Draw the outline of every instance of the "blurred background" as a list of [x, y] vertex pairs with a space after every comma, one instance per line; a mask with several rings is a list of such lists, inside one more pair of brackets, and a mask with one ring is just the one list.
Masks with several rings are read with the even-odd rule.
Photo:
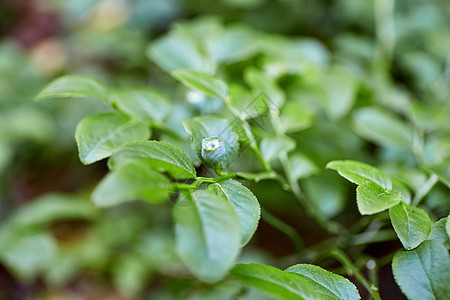
[[[63, 74], [83, 74], [93, 76], [112, 86], [150, 85], [164, 91], [173, 102], [173, 116], [169, 121], [180, 135], [187, 138], [180, 124], [181, 119], [194, 115], [221, 111], [220, 103], [190, 101], [166, 72], [173, 67], [158, 58], [165, 53], [165, 41], [180, 34], [214, 36], [215, 32], [224, 32], [236, 24], [245, 35], [232, 46], [245, 52], [235, 61], [231, 58], [218, 68], [222, 75], [238, 82], [246, 66], [256, 65], [275, 76], [288, 98], [302, 97], [306, 108], [298, 113], [307, 121], [295, 130], [294, 138], [299, 141], [303, 152], [295, 160], [307, 170], [298, 175], [308, 196], [316, 202], [324, 215], [350, 226], [360, 218], [354, 206], [354, 187], [323, 168], [328, 160], [347, 158], [385, 164], [383, 168], [389, 175], [396, 176], [412, 191], [426, 180], [426, 176], [413, 166], [414, 157], [406, 155], [399, 135], [381, 136], [364, 128], [377, 124], [413, 124], [422, 134], [431, 134], [422, 159], [431, 165], [449, 156], [450, 28], [450, 2], [446, 0], [378, 0], [366, 1], [344, 0], [191, 0], [0, 0], [0, 299], [213, 299], [233, 299], [242, 287], [232, 280], [216, 290], [191, 278], [174, 252], [170, 203], [149, 206], [138, 202], [106, 210], [94, 207], [89, 198], [90, 191], [108, 170], [105, 161], [85, 167], [79, 161], [73, 136], [77, 122], [87, 115], [109, 109], [91, 99], [67, 99], [34, 103], [33, 98], [46, 83]], [[250, 187], [263, 205], [298, 231], [308, 247], [329, 237], [308, 220], [275, 182]], [[256, 235], [244, 251], [242, 258], [282, 267], [296, 262], [295, 249], [286, 237], [262, 220]], [[434, 218], [445, 216], [448, 205], [448, 190], [439, 184], [425, 201]], [[384, 268], [379, 269], [381, 294], [388, 299], [403, 299], [393, 280], [388, 258]], [[358, 249], [358, 253], [379, 258], [401, 248], [400, 242], [394, 240]], [[265, 40], [264, 50], [252, 49], [250, 43], [255, 35]], [[181, 43], [175, 55], [194, 55], [188, 45]], [[344, 101], [337, 100], [335, 95], [344, 95]]]

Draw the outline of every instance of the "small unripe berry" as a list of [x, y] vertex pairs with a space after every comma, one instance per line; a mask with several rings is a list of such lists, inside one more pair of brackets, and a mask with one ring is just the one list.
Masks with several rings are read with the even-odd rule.
[[218, 137], [209, 137], [202, 140], [202, 150], [201, 154], [204, 161], [212, 165], [215, 165], [221, 162], [225, 157], [226, 149], [224, 144], [222, 140]]

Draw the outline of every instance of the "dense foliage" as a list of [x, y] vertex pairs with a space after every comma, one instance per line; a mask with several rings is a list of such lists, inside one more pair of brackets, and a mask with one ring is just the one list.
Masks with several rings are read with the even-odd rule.
[[[450, 224], [449, 215], [450, 161], [450, 4], [445, 1], [313, 1], [266, 1], [260, 0], [180, 3], [176, 1], [101, 1], [97, 4], [73, 0], [64, 4], [49, 0], [48, 5], [63, 17], [62, 27], [70, 33], [45, 40], [25, 53], [11, 40], [0, 44], [1, 93], [0, 154], [2, 221], [0, 227], [0, 262], [16, 279], [29, 287], [29, 293], [44, 293], [40, 285], [63, 291], [71, 283], [84, 280], [120, 293], [124, 298], [179, 299], [362, 299], [444, 299], [450, 295]], [[75, 139], [82, 167], [75, 160], [72, 135]], [[96, 291], [95, 297], [105, 297], [105, 292]], [[28, 202], [19, 206], [14, 198]]]

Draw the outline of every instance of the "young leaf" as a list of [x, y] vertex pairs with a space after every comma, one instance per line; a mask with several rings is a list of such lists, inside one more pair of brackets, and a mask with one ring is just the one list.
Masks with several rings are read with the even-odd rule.
[[264, 138], [261, 142], [261, 151], [262, 155], [266, 161], [270, 161], [274, 159], [278, 158], [279, 154], [283, 152], [287, 153], [295, 148], [296, 144], [295, 140], [292, 139], [286, 136], [282, 136], [278, 137], [268, 137]]
[[216, 281], [225, 276], [238, 254], [241, 242], [241, 231], [237, 215], [224, 196], [219, 195], [210, 189], [198, 190], [189, 197], [180, 196], [180, 200], [174, 208], [173, 213], [175, 223], [176, 249], [180, 257], [192, 273], [202, 280], [210, 282]]
[[[259, 290], [277, 299], [284, 300], [328, 299], [360, 299], [359, 295], [356, 289], [348, 280], [319, 268], [302, 267], [302, 265], [295, 266], [284, 271], [278, 269], [270, 266], [258, 264], [238, 264], [230, 271], [230, 275]], [[331, 287], [338, 282], [340, 286]], [[348, 297], [340, 297], [341, 294], [348, 295]]]
[[80, 121], [76, 128], [75, 137], [79, 152], [79, 156], [82, 163], [89, 164], [110, 156], [115, 149], [127, 143], [141, 141], [148, 139], [150, 134], [149, 130], [145, 124], [135, 120], [131, 120], [125, 116], [113, 113], [104, 113], [89, 116]]
[[362, 108], [356, 111], [354, 115], [355, 129], [360, 135], [383, 146], [392, 147], [390, 146], [409, 148], [412, 141], [412, 134], [408, 127], [397, 117], [386, 111], [382, 111], [373, 107], [365, 107], [367, 108]]
[[119, 169], [122, 165], [135, 160], [147, 160], [153, 169], [166, 171], [172, 176], [177, 179], [188, 178], [196, 178], [196, 171], [188, 156], [181, 150], [177, 147], [168, 143], [156, 141], [145, 141], [125, 145], [122, 147], [112, 155], [108, 162], [111, 169]]
[[366, 181], [358, 186], [356, 191], [357, 193], [357, 205], [359, 212], [363, 215], [370, 215], [381, 212], [397, 204], [401, 201], [401, 192], [391, 192], [370, 181]]
[[228, 88], [225, 82], [222, 81], [207, 73], [187, 69], [175, 70], [177, 71], [172, 72], [173, 77], [174, 77], [188, 87], [192, 89], [200, 91], [205, 93], [205, 94], [217, 97], [221, 99], [225, 99], [228, 94]]
[[56, 79], [43, 88], [40, 93], [36, 97], [36, 101], [51, 98], [59, 98], [76, 97], [74, 98], [87, 97], [95, 98], [106, 104], [111, 104], [111, 100], [109, 98], [108, 88], [101, 82], [96, 79], [90, 77], [79, 75], [67, 75]]
[[169, 180], [164, 176], [153, 170], [150, 161], [131, 161], [110, 173], [104, 178], [95, 189], [92, 195], [92, 199], [97, 206], [104, 207], [116, 205], [137, 199], [142, 199], [152, 203], [156, 203], [164, 201], [168, 196]]
[[241, 227], [241, 246], [245, 245], [250, 240], [257, 228], [260, 217], [260, 206], [254, 194], [246, 187], [237, 181], [230, 179], [225, 181], [215, 184], [221, 190], [236, 213], [239, 219]]
[[374, 167], [364, 163], [356, 161], [348, 160], [343, 161], [332, 161], [328, 163], [326, 167], [330, 169], [336, 170], [341, 176], [354, 183], [360, 185], [369, 180], [375, 183], [385, 189], [392, 190], [392, 183], [389, 177], [381, 171]]
[[395, 279], [403, 292], [408, 298], [413, 300], [434, 299], [447, 299], [450, 294], [450, 260], [448, 251], [442, 244], [431, 241], [424, 241], [420, 246], [413, 250], [401, 250], [393, 257], [392, 267]]
[[168, 115], [170, 108], [169, 102], [166, 96], [155, 90], [148, 88], [135, 88], [131, 89], [116, 89], [111, 94], [112, 100], [117, 106], [119, 110], [131, 117], [135, 117], [144, 121], [153, 120], [161, 121], [163, 119]]
[[431, 222], [427, 213], [419, 208], [410, 206], [402, 201], [395, 206], [394, 206], [389, 209], [389, 214], [393, 227], [404, 247], [408, 250], [414, 249], [422, 243], [428, 236], [431, 230]]
[[202, 156], [202, 143], [205, 138], [216, 137], [221, 139], [225, 148], [225, 153], [224, 158], [220, 163], [225, 167], [237, 156], [239, 147], [238, 138], [237, 134], [232, 129], [228, 121], [217, 117], [209, 116], [203, 116], [182, 120], [186, 131], [191, 135], [191, 143], [194, 151], [203, 163], [211, 167], [211, 164], [204, 160]]
[[300, 264], [289, 267], [286, 271], [298, 274], [307, 277], [322, 286], [320, 292], [324, 294], [330, 292], [332, 293], [332, 297], [336, 297], [338, 299], [360, 299], [360, 296], [356, 286], [347, 279], [341, 276], [328, 271], [320, 267], [314, 265], [306, 264]]

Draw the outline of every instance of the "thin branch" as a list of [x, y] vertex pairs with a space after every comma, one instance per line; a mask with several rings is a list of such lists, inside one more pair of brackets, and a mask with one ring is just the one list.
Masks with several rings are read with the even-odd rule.
[[261, 214], [261, 218], [267, 223], [278, 230], [286, 235], [291, 241], [298, 253], [302, 252], [304, 248], [304, 243], [302, 239], [296, 230], [291, 226], [287, 224], [280, 219], [270, 213], [266, 210], [262, 208]]

